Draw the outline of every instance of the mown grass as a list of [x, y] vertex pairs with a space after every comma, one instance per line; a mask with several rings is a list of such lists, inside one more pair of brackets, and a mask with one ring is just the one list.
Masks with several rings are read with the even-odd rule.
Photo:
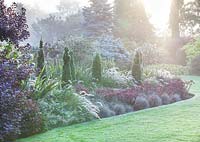
[[24, 139], [19, 140], [18, 142], [200, 142], [200, 77], [189, 76], [185, 76], [184, 79], [189, 80], [194, 80], [195, 82], [191, 89], [191, 93], [196, 94], [192, 99], [165, 106], [144, 110], [115, 117], [99, 120], [94, 121], [87, 123], [70, 126], [68, 127], [58, 128], [48, 132]]

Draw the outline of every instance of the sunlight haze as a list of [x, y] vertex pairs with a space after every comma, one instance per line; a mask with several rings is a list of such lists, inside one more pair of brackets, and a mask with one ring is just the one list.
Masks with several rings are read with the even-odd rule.
[[[159, 30], [161, 32], [165, 31], [167, 28], [168, 19], [169, 15], [170, 7], [171, 0], [144, 0], [145, 7], [148, 14], [150, 18], [151, 23], [155, 26], [155, 28]], [[59, 3], [59, 0], [51, 0], [49, 3], [49, 0], [15, 0], [15, 2], [22, 2], [27, 5], [27, 4], [32, 6], [36, 6], [37, 5], [43, 10], [47, 13], [56, 12], [56, 7]], [[87, 0], [70, 0], [76, 2], [78, 1], [79, 2], [81, 6], [86, 4], [87, 2]], [[12, 0], [6, 0], [4, 1], [8, 4], [10, 4], [14, 1]]]

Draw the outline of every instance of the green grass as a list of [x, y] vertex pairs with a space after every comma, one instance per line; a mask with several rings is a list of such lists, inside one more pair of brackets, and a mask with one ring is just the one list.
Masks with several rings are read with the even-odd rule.
[[24, 139], [19, 140], [19, 142], [200, 142], [200, 77], [195, 77], [190, 76], [182, 78], [192, 80], [196, 82], [191, 89], [191, 93], [197, 94], [192, 99], [173, 104], [167, 106], [163, 106], [151, 109], [149, 109], [115, 117], [94, 121], [87, 123], [56, 129], [48, 132]]

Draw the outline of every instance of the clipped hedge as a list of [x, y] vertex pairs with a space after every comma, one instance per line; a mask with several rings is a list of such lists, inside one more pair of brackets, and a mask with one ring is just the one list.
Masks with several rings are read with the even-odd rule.
[[168, 71], [173, 75], [187, 75], [188, 73], [188, 67], [180, 65], [168, 64], [158, 64], [156, 65], [151, 65], [147, 66], [144, 68], [144, 72], [145, 74], [149, 74], [149, 76], [155, 76], [157, 71], [160, 70], [164, 70]]

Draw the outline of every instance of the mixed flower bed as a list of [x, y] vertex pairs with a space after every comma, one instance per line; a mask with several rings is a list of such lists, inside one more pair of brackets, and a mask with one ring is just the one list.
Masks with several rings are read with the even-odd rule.
[[[57, 52], [59, 49], [44, 52], [43, 42], [41, 39], [39, 49], [37, 55], [37, 62], [33, 57], [30, 49], [30, 45], [20, 46], [19, 44], [30, 36], [28, 30], [28, 26], [26, 23], [26, 11], [24, 8], [18, 9], [17, 4], [13, 3], [8, 9], [4, 4], [4, 0], [0, 0], [0, 41], [4, 41], [0, 43], [0, 142], [17, 140], [17, 138], [30, 136], [35, 134], [55, 128], [93, 120], [95, 119], [113, 116], [158, 106], [165, 105], [187, 99], [191, 98], [189, 91], [193, 81], [185, 82], [171, 75], [169, 71], [162, 67], [162, 70], [157, 70], [156, 66], [147, 70], [146, 81], [143, 69], [144, 64], [151, 64], [157, 61], [146, 62], [148, 57], [144, 57], [145, 52], [141, 50], [135, 50], [131, 69], [130, 56], [123, 47], [121, 42], [113, 37], [107, 36], [96, 39], [93, 43], [93, 47], [96, 51], [96, 55], [92, 61], [91, 51], [86, 48], [88, 46], [82, 38], [66, 40], [63, 46], [65, 47], [63, 56], [62, 65], [56, 63], [63, 50]], [[110, 67], [109, 63], [105, 69], [106, 63], [110, 58], [114, 59], [113, 62], [117, 64]], [[54, 54], [56, 58], [51, 58], [55, 61], [53, 67], [47, 63], [53, 60], [48, 61], [49, 57], [54, 57]], [[121, 70], [125, 64], [127, 70]], [[82, 52], [84, 44], [85, 48], [86, 52]], [[173, 69], [174, 73], [177, 67], [176, 65]], [[84, 66], [91, 64], [88, 68]], [[86, 54], [89, 58], [85, 58]]]

